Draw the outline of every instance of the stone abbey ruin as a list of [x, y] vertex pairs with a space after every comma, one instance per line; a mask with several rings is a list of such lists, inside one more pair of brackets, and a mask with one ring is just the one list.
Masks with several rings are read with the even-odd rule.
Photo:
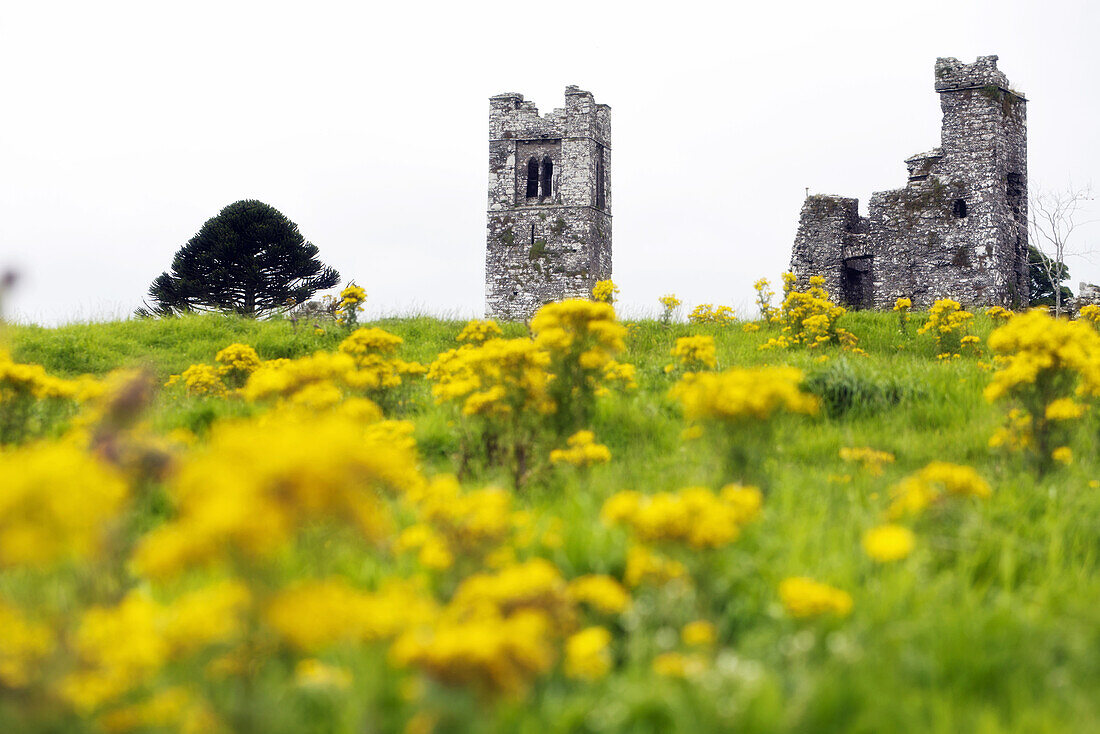
[[[848, 307], [890, 309], [898, 297], [909, 297], [916, 308], [929, 308], [937, 298], [952, 298], [968, 306], [1000, 305], [1011, 308], [1028, 304], [1026, 99], [1010, 87], [994, 56], [982, 56], [969, 65], [950, 57], [935, 60], [935, 84], [943, 114], [940, 146], [907, 159], [908, 181], [904, 188], [872, 194], [868, 217], [860, 217], [858, 198], [816, 194], [805, 199], [789, 267], [803, 286], [812, 275], [825, 276], [827, 290]], [[486, 315], [503, 320], [526, 320], [542, 304], [563, 298], [588, 296], [596, 281], [612, 277], [612, 228], [610, 169], [610, 107], [596, 103], [591, 93], [570, 85], [565, 92], [565, 107], [543, 115], [518, 92], [490, 97], [489, 172], [486, 253]]]
[[937, 298], [952, 298], [968, 306], [1019, 306], [1028, 304], [1026, 98], [1011, 88], [1005, 75], [997, 69], [997, 56], [985, 56], [968, 65], [953, 58], [938, 58], [935, 67], [935, 86], [943, 113], [941, 146], [905, 160], [909, 174], [905, 188], [872, 194], [868, 217], [858, 216], [858, 199], [823, 195], [808, 196], [804, 203], [789, 267], [802, 284], [812, 275], [824, 275], [828, 291], [849, 307], [889, 309], [898, 297], [911, 297], [914, 308], [928, 308]]
[[500, 94], [490, 98], [489, 173], [486, 260], [486, 315], [503, 320], [522, 320], [530, 317], [541, 304], [570, 297], [587, 297], [596, 281], [612, 277], [612, 226], [610, 172], [610, 106], [596, 103], [591, 93], [570, 85], [565, 92], [565, 107], [540, 116], [536, 106], [517, 93]]

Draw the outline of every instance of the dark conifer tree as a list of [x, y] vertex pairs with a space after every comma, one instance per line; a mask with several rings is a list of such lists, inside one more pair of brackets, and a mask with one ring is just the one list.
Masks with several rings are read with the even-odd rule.
[[152, 304], [146, 314], [168, 315], [191, 311], [218, 311], [233, 312], [246, 316], [261, 316], [289, 303], [303, 303], [317, 291], [332, 287], [340, 281], [339, 272], [317, 260], [318, 248], [303, 237], [296, 225], [271, 206], [255, 200], [243, 200], [229, 205], [203, 225], [199, 232], [175, 254], [170, 272], [163, 273], [153, 281], [149, 291]]

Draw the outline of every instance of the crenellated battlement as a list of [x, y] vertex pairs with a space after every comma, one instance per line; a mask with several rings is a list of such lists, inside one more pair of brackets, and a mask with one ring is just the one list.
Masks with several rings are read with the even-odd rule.
[[953, 57], [938, 57], [935, 66], [935, 90], [941, 92], [982, 88], [988, 86], [995, 86], [1005, 91], [1012, 91], [1007, 78], [997, 67], [998, 55], [979, 56], [974, 63], [966, 64]]

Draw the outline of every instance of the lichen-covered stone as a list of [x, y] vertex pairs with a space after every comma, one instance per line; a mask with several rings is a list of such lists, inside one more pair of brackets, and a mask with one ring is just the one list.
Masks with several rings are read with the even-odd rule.
[[825, 276], [827, 289], [851, 307], [888, 309], [898, 297], [910, 297], [915, 308], [927, 308], [938, 298], [952, 298], [968, 306], [998, 305], [1013, 308], [1028, 304], [1026, 99], [1010, 88], [1007, 78], [996, 66], [998, 56], [986, 56], [969, 65], [952, 58], [937, 58], [934, 87], [939, 94], [943, 113], [941, 146], [905, 160], [910, 178], [904, 189], [873, 193], [869, 203], [869, 217], [859, 217], [857, 199], [834, 196], [809, 196], [804, 203], [792, 253], [791, 270], [802, 283], [813, 275]]
[[[569, 85], [565, 93], [565, 107], [541, 116], [533, 103], [512, 92], [490, 98], [489, 172], [486, 259], [486, 315], [503, 321], [528, 319], [540, 305], [563, 298], [588, 296], [595, 281], [611, 278], [612, 228], [610, 170], [610, 107], [595, 103], [592, 94]], [[529, 166], [533, 160], [537, 174], [533, 187], [529, 185]]]

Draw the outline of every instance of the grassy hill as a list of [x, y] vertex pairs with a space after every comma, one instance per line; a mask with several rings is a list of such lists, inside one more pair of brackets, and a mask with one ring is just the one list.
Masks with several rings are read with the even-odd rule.
[[[487, 487], [502, 488], [510, 531], [492, 540], [492, 550], [467, 551], [450, 535], [451, 565], [428, 563], [404, 530], [416, 526], [456, 533], [442, 518], [468, 501], [454, 496], [429, 512], [419, 500], [385, 499], [389, 530], [371, 542], [329, 520], [307, 524], [263, 564], [226, 559], [163, 581], [127, 565], [142, 535], [177, 520], [185, 503], [177, 470], [126, 476], [133, 499], [121, 513], [128, 529], [105, 586], [91, 591], [72, 581], [90, 561], [30, 572], [0, 561], [0, 595], [38, 610], [62, 641], [77, 636], [81, 617], [92, 604], [108, 608], [136, 588], [169, 609], [182, 592], [222, 578], [243, 578], [254, 600], [246, 639], [253, 668], [219, 677], [210, 672], [218, 656], [241, 651], [230, 634], [194, 656], [134, 670], [140, 682], [87, 708], [43, 705], [59, 695], [61, 673], [47, 666], [25, 686], [0, 687], [0, 723], [8, 730], [93, 731], [125, 707], [178, 684], [231, 730], [280, 731], [779, 731], [1086, 731], [1100, 722], [1100, 495], [1095, 420], [1082, 417], [1067, 440], [1075, 459], [1042, 472], [1026, 456], [989, 448], [990, 438], [1005, 422], [1009, 404], [983, 398], [993, 364], [986, 342], [995, 324], [979, 313], [968, 330], [981, 341], [972, 355], [940, 360], [931, 334], [916, 336], [922, 313], [902, 333], [895, 314], [853, 313], [840, 322], [859, 339], [860, 353], [836, 347], [761, 349], [779, 327], [745, 331], [741, 325], [628, 322], [619, 362], [634, 365], [636, 388], [612, 390], [597, 399], [587, 426], [612, 460], [583, 469], [548, 460], [573, 431], [551, 430], [552, 416], [530, 412], [532, 430], [519, 487], [515, 467], [476, 442], [485, 437], [456, 405], [433, 401], [430, 379], [406, 373], [400, 387], [371, 393], [390, 419], [412, 422], [419, 477], [458, 474], [464, 496]], [[279, 638], [260, 601], [305, 579], [339, 578], [370, 594], [396, 578], [414, 580], [422, 594], [445, 606], [469, 578], [517, 569], [515, 584], [532, 583], [522, 563], [545, 559], [565, 583], [595, 573], [623, 584], [631, 603], [612, 614], [581, 604], [557, 617], [545, 648], [503, 652], [485, 664], [516, 685], [497, 685], [477, 672], [484, 661], [400, 658], [388, 641], [340, 636], [305, 650]], [[263, 361], [337, 352], [348, 331], [331, 324], [319, 335], [310, 324], [205, 316], [57, 327], [8, 326], [4, 335], [14, 363], [36, 364], [62, 379], [126, 368], [148, 370], [157, 386], [235, 342], [252, 346]], [[678, 337], [713, 336], [717, 369], [789, 366], [802, 370], [801, 388], [821, 404], [815, 416], [780, 412], [695, 436], [671, 390], [684, 370], [665, 371]], [[666, 535], [607, 520], [605, 502], [627, 489], [650, 495], [701, 486], [714, 494], [738, 479], [760, 486], [762, 509], [728, 541], [702, 548]], [[125, 431], [179, 442], [166, 448], [170, 467], [201, 466], [200, 456], [218, 451], [221, 427], [242, 421], [262, 441], [264, 419], [278, 409], [271, 400], [191, 395], [178, 384], [160, 388]], [[868, 531], [885, 523], [900, 484], [935, 460], [970, 467], [993, 489], [989, 497], [943, 495], [913, 517], [893, 518], [916, 536], [912, 552], [893, 562], [875, 561], [862, 546]], [[403, 339], [395, 356], [427, 365], [457, 344], [465, 323], [416, 318], [369, 323]], [[10, 459], [40, 442], [72, 442], [73, 428], [107, 419], [75, 404], [35, 417], [24, 440], [0, 453], [0, 483], [19, 466]], [[806, 577], [850, 595], [851, 608], [799, 616], [779, 594], [784, 580]], [[682, 566], [682, 573], [631, 583], [631, 554], [636, 545]], [[588, 677], [568, 666], [586, 640], [595, 648]], [[570, 650], [571, 635], [594, 626], [608, 631], [606, 646], [581, 637]], [[867, 448], [890, 454], [877, 460], [845, 459], [846, 450]], [[326, 626], [307, 606], [298, 617], [310, 630]], [[467, 538], [492, 519], [460, 521]], [[504, 337], [527, 338], [527, 326], [508, 324]], [[301, 428], [306, 447], [330, 434]], [[170, 731], [195, 708], [165, 716]], [[0, 628], [0, 683], [4, 680], [4, 631]], [[48, 665], [65, 667], [65, 653], [54, 651]], [[478, 648], [490, 657], [498, 641], [486, 639]], [[433, 651], [445, 645], [438, 625]], [[283, 445], [272, 426], [272, 451]]]

